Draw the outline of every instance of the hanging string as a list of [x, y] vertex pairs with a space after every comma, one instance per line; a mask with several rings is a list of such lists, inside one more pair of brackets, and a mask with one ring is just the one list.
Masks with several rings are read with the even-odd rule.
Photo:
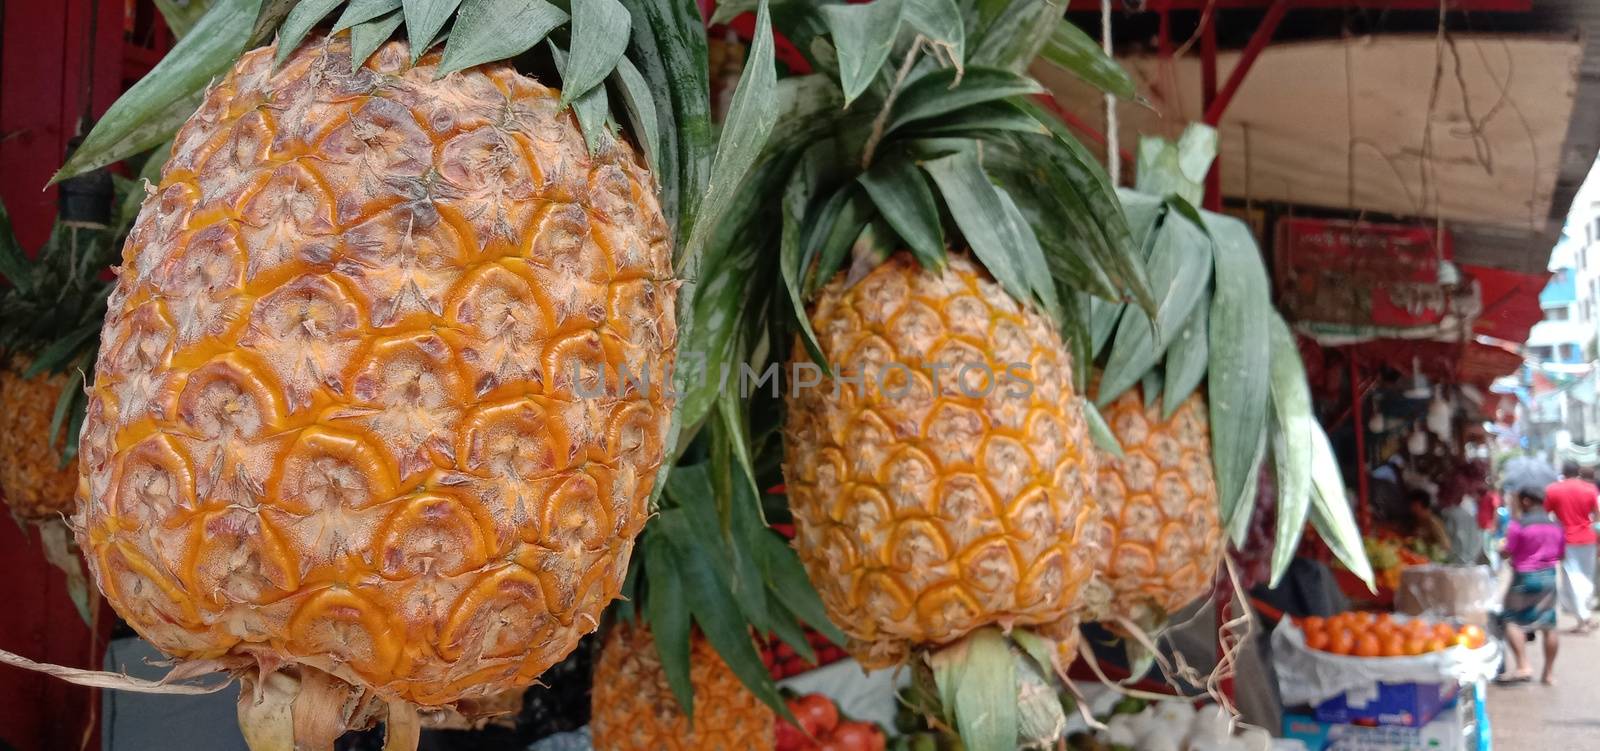
[[[1118, 119], [1116, 107], [1116, 96], [1107, 92], [1104, 96], [1108, 175], [1113, 186], [1120, 185], [1121, 169]], [[1102, 49], [1108, 59], [1113, 57], [1111, 9], [1111, 0], [1101, 0]]]

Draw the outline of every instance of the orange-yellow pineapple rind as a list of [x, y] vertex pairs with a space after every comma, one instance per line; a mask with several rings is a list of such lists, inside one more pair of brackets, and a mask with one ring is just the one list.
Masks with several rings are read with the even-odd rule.
[[1095, 585], [1085, 599], [1086, 620], [1124, 620], [1138, 624], [1154, 625], [1210, 590], [1222, 551], [1223, 540], [1213, 470], [1208, 420], [1204, 398], [1198, 391], [1184, 400], [1170, 418], [1163, 420], [1159, 400], [1147, 407], [1140, 386], [1124, 393], [1102, 410], [1107, 422], [1123, 449], [1123, 456], [1104, 455], [1100, 465], [1097, 493], [1102, 514], [1098, 532], [1099, 554]]
[[244, 54], [180, 131], [162, 178], [132, 230], [111, 299], [82, 438], [79, 537], [94, 576], [119, 614], [163, 651], [178, 657], [316, 667], [388, 698], [437, 707], [527, 685], [597, 626], [601, 610], [618, 594], [659, 466], [672, 404], [668, 388], [627, 389], [617, 383], [621, 367], [660, 379], [674, 361], [676, 334], [669, 234], [650, 174], [622, 140], [591, 154], [558, 92], [497, 63], [434, 79], [437, 52], [411, 67], [404, 44], [390, 42], [353, 73], [344, 35], [306, 41], [274, 72], [271, 47]]

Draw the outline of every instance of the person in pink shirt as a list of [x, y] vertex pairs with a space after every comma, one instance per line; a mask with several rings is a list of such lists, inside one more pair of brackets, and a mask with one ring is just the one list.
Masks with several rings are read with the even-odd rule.
[[1546, 490], [1545, 509], [1558, 520], [1564, 531], [1566, 547], [1561, 569], [1560, 597], [1563, 609], [1573, 613], [1578, 622], [1573, 633], [1586, 633], [1594, 629], [1595, 624], [1590, 607], [1590, 600], [1594, 592], [1597, 538], [1594, 526], [1600, 494], [1595, 485], [1579, 476], [1580, 469], [1576, 462], [1566, 461], [1563, 467], [1564, 479], [1549, 486]]
[[1506, 497], [1517, 513], [1508, 528], [1503, 551], [1514, 571], [1499, 619], [1505, 631], [1505, 640], [1513, 658], [1514, 668], [1501, 681], [1516, 682], [1531, 680], [1532, 671], [1526, 653], [1527, 635], [1529, 631], [1542, 633], [1544, 660], [1542, 683], [1554, 684], [1553, 669], [1558, 650], [1557, 622], [1557, 573], [1566, 545], [1564, 532], [1560, 524], [1545, 511], [1545, 487], [1506, 487]]

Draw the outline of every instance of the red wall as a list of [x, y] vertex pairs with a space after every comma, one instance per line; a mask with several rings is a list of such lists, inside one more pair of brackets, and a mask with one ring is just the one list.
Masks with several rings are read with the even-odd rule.
[[[87, 96], [94, 116], [102, 113], [122, 87], [124, 0], [0, 0], [0, 193], [24, 248], [37, 248], [45, 238], [55, 215], [56, 189], [41, 190], [60, 163]], [[23, 530], [0, 515], [0, 647], [36, 660], [78, 667], [99, 667], [100, 646], [91, 644], [91, 635], [66, 596], [63, 575], [45, 562], [36, 532]], [[0, 665], [0, 738], [20, 751], [70, 751], [87, 742], [89, 748], [98, 749], [99, 741], [91, 691], [40, 675]], [[89, 37], [91, 16], [97, 17], [93, 42]], [[92, 77], [92, 97], [85, 92]]]

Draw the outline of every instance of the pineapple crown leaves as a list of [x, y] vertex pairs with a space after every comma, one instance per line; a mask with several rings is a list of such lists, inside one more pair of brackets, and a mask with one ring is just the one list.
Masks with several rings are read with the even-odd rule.
[[[791, 322], [814, 361], [827, 368], [804, 311], [809, 298], [841, 271], [857, 277], [898, 248], [907, 248], [925, 268], [941, 269], [953, 238], [959, 237], [1010, 295], [1040, 308], [1060, 325], [1080, 362], [1087, 360], [1088, 307], [1082, 291], [1155, 309], [1125, 216], [1107, 177], [1091, 154], [1030, 98], [1043, 88], [1020, 72], [1062, 22], [1059, 6], [1042, 0], [882, 0], [852, 5], [774, 0], [770, 10], [780, 29], [818, 72], [779, 81], [779, 110], [786, 129], [772, 138], [740, 190], [739, 210], [730, 211], [706, 250], [705, 302], [740, 312], [702, 330], [688, 350], [735, 361], [749, 334], [779, 321]], [[712, 413], [719, 392], [714, 382], [688, 388], [682, 411], [687, 424], [696, 424]], [[741, 256], [773, 252], [779, 257], [773, 282], [757, 279]], [[750, 7], [748, 0], [720, 4], [713, 21], [729, 19]]]
[[1241, 544], [1254, 506], [1259, 467], [1270, 457], [1277, 479], [1277, 518], [1271, 580], [1278, 581], [1291, 560], [1308, 517], [1334, 551], [1355, 572], [1371, 575], [1332, 449], [1312, 410], [1310, 394], [1294, 335], [1270, 302], [1270, 286], [1261, 254], [1248, 227], [1238, 219], [1194, 208], [1203, 194], [1202, 181], [1216, 153], [1216, 132], [1207, 126], [1191, 125], [1176, 143], [1149, 137], [1139, 143], [1137, 188], [1120, 193], [1148, 278], [1159, 300], [1155, 315], [1125, 303], [1091, 300], [1090, 344], [1103, 369], [1095, 402], [1104, 406], [1138, 383], [1149, 406], [1160, 400], [1167, 419], [1204, 381], [1210, 413], [1214, 468], [1223, 522], [1236, 544]]
[[803, 622], [838, 644], [845, 636], [828, 620], [821, 602], [788, 544], [763, 521], [759, 497], [752, 494], [752, 485], [724, 455], [728, 443], [707, 430], [712, 446], [710, 458], [691, 464], [681, 464], [671, 473], [660, 513], [647, 528], [640, 543], [643, 554], [633, 558], [622, 598], [614, 606], [616, 616], [625, 620], [642, 619], [651, 629], [668, 683], [685, 714], [693, 719], [694, 696], [690, 678], [691, 630], [697, 628], [742, 683], [758, 698], [788, 719], [788, 711], [753, 642], [751, 634], [774, 634], [810, 662], [816, 658], [803, 633]]

